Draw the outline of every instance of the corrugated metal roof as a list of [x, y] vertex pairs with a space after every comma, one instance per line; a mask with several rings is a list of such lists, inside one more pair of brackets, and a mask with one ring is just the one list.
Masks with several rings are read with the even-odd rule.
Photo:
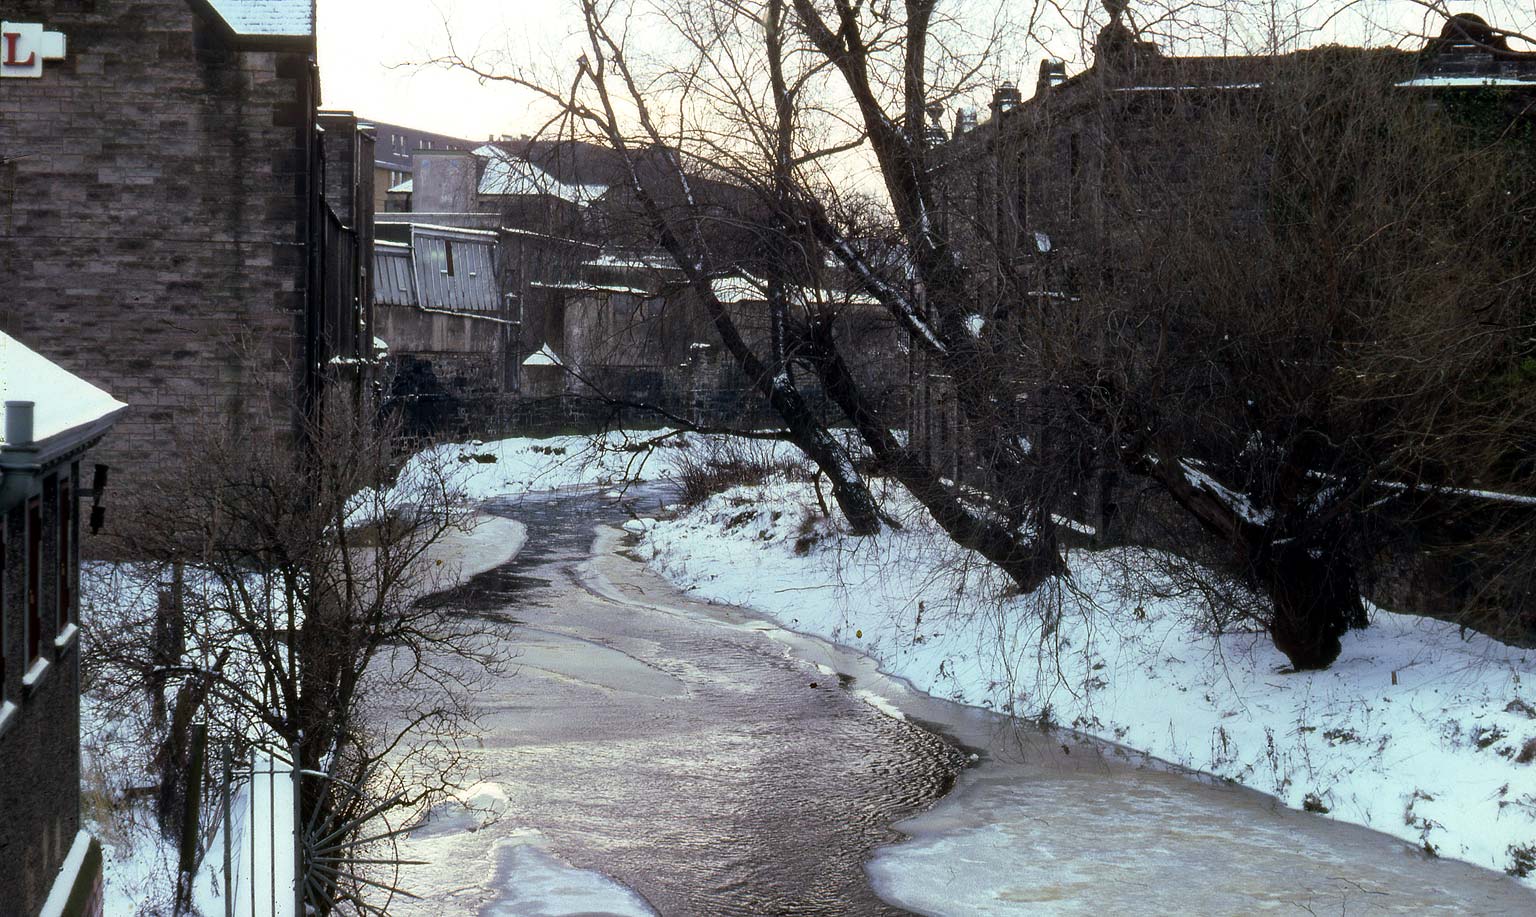
[[412, 249], [419, 305], [423, 307], [463, 311], [497, 311], [500, 305], [495, 275], [495, 235], [471, 230], [417, 226], [412, 229]]
[[418, 305], [411, 249], [409, 245], [401, 243], [389, 243], [376, 241], [374, 252], [374, 274], [373, 293], [375, 303], [386, 305]]

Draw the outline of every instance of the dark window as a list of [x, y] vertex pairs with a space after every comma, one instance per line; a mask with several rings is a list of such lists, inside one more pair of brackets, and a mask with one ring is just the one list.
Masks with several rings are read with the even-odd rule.
[[1083, 178], [1079, 135], [1074, 133], [1069, 138], [1069, 179], [1070, 183], [1069, 218], [1074, 220], [1082, 217], [1082, 190]]
[[58, 630], [61, 634], [75, 620], [73, 578], [76, 539], [78, 530], [76, 524], [70, 475], [66, 474], [59, 482], [57, 496], [57, 556], [56, 560], [57, 578]]
[[448, 276], [455, 276], [455, 271], [453, 249], [452, 242], [445, 240], [444, 245], [446, 264], [446, 272]]
[[0, 237], [9, 236], [12, 231], [13, 212], [16, 180], [16, 160], [0, 157]]
[[41, 616], [41, 562], [42, 526], [41, 499], [33, 498], [28, 501], [26, 523], [26, 552], [25, 630], [26, 660], [28, 667], [41, 656], [42, 621]]

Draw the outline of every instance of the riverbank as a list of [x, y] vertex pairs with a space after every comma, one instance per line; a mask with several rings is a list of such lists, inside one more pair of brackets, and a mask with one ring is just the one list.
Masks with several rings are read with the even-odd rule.
[[640, 555], [669, 580], [705, 599], [753, 607], [787, 626], [865, 652], [885, 670], [936, 696], [1074, 729], [1271, 795], [1283, 804], [1391, 834], [1427, 852], [1514, 874], [1536, 887], [1536, 655], [1436, 621], [1372, 608], [1372, 627], [1346, 635], [1343, 656], [1327, 671], [1294, 674], [1261, 633], [1210, 634], [1177, 594], [1127, 596], [1119, 587], [1124, 566], [1153, 564], [1157, 557], [1128, 551], [1071, 554], [1072, 588], [1049, 595], [1013, 597], [980, 560], [946, 544], [914, 508], [894, 494], [886, 497], [907, 528], [855, 540], [821, 517], [810, 486], [781, 482], [725, 492], [674, 519], [633, 521]]

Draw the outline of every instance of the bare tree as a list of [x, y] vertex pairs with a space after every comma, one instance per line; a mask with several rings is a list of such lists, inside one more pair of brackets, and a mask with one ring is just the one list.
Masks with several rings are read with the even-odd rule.
[[[175, 569], [180, 592], [174, 605], [152, 605], [117, 621], [108, 607], [94, 616], [90, 643], [93, 692], [163, 690], [173, 713], [152, 729], [164, 796], [204, 791], [184, 784], [193, 723], [206, 723], [217, 743], [272, 749], [320, 778], [304, 780], [305, 843], [323, 837], [331, 847], [379, 833], [378, 818], [416, 811], [452, 786], [460, 765], [459, 743], [473, 726], [472, 687], [497, 669], [502, 655], [488, 625], [421, 598], [441, 586], [449, 570], [445, 539], [472, 526], [472, 511], [452, 484], [452, 468], [415, 460], [408, 478], [391, 487], [395, 438], [366, 419], [332, 409], [324, 425], [306, 430], [308, 447], [296, 453], [288, 442], [216, 433], [201, 441], [197, 461], [158, 483], [148, 505], [168, 508], [162, 516], [134, 527], [118, 553], [136, 559], [135, 576]], [[384, 912], [370, 901], [369, 871], [305, 851], [309, 902], [323, 913], [343, 900], [366, 912]], [[169, 625], [177, 634], [170, 648], [155, 635]], [[161, 807], [163, 817], [178, 818], [182, 810], [173, 802]]]
[[[1105, 476], [1094, 521], [1113, 526], [1110, 509], [1128, 501], [1127, 479], [1149, 482], [1200, 527], [1172, 547], [1233, 574], [1268, 599], [1254, 615], [1298, 669], [1328, 666], [1347, 626], [1365, 623], [1360, 591], [1397, 542], [1452, 539], [1453, 516], [1469, 511], [1469, 489], [1528, 494], [1533, 414], [1518, 369], [1529, 356], [1532, 224], [1528, 101], [1501, 91], [1440, 90], [1415, 84], [1417, 56], [1392, 50], [1328, 49], [1232, 61], [1166, 59], [1133, 45], [1102, 46], [1100, 63], [1060, 94], [1007, 120], [990, 154], [1013, 170], [1004, 184], [1007, 217], [972, 229], [966, 257], [985, 270], [1002, 263], [1026, 265], [1015, 276], [999, 271], [998, 342], [1016, 356], [1016, 372], [1059, 461]], [[1506, 543], [1529, 525], [1518, 497], [1485, 496], [1477, 538]], [[1201, 533], [1224, 547], [1214, 555], [1201, 549]]]
[[[958, 544], [978, 551], [1027, 591], [1064, 572], [1057, 532], [1096, 493], [1097, 529], [1109, 527], [1125, 481], [1147, 483], [1169, 500], [1191, 543], [1173, 547], [1221, 565], [1269, 600], [1261, 621], [1298, 668], [1326, 667], [1338, 653], [1341, 630], [1362, 620], [1361, 578], [1430, 487], [1523, 489], [1525, 410], [1508, 408], [1498, 382], [1523, 363], [1528, 334], [1523, 110], [1498, 103], [1470, 122], [1446, 94], [1407, 92], [1415, 60], [1409, 52], [1342, 50], [1276, 54], [1307, 34], [1262, 7], [1218, 21], [1269, 21], [1268, 32], [1244, 44], [1271, 52], [1230, 71], [1163, 55], [1148, 37], [1211, 22], [1201, 4], [1133, 15], [1119, 2], [1081, 18], [1096, 63], [1056, 104], [1002, 99], [988, 128], [945, 143], [934, 113], [971, 88], [996, 46], [943, 16], [938, 0], [888, 4], [809, 0], [650, 6], [583, 0], [586, 51], [569, 80], [546, 84], [522, 74], [481, 74], [526, 85], [627, 157], [640, 210], [713, 315], [720, 338], [789, 421], [795, 371], [815, 377], [883, 470], [900, 480]], [[883, 307], [953, 398], [969, 460], [957, 482], [900, 431], [906, 420], [875, 403], [858, 379], [857, 342], [839, 336], [827, 309], [769, 295], [770, 346], [765, 356], [748, 349], [726, 308], [711, 296], [708, 221], [699, 218], [684, 161], [702, 163], [759, 195], [771, 286], [835, 265], [853, 288]], [[660, 150], [685, 207], [664, 207], [639, 175], [637, 150]], [[879, 234], [838, 171], [850, 157], [875, 166]], [[673, 53], [661, 64], [643, 52], [641, 22], [648, 40], [662, 30]], [[1041, 213], [1070, 222], [1046, 233]], [[1055, 118], [1083, 125], [1069, 138]], [[1518, 36], [1480, 33], [1485, 44]]]
[[[1028, 450], [1006, 425], [979, 422], [996, 414], [1001, 391], [995, 374], [980, 359], [965, 307], [946, 300], [966, 297], [954, 262], [934, 235], [926, 161], [929, 139], [921, 129], [927, 105], [926, 39], [935, 20], [933, 4], [920, 4], [909, 20], [882, 9], [840, 8], [852, 49], [833, 47], [838, 40], [813, 6], [778, 3], [664, 8], [663, 19], [690, 54], [685, 65], [641, 72], [627, 42], [628, 6], [585, 1], [582, 5], [588, 47], [567, 90], [522, 75], [489, 73], [460, 58], [445, 61], [535, 89], [627, 158], [635, 201], [705, 307], [721, 341], [786, 422], [796, 443], [828, 474], [849, 519], [879, 520], [865, 487], [852, 487], [853, 464], [807, 413], [795, 382], [796, 367], [811, 374], [856, 428], [875, 461], [901, 479], [958, 542], [981, 552], [1029, 590], [1060, 569], [1046, 494], [1030, 491]], [[963, 380], [964, 403], [988, 434], [995, 492], [977, 499], [942, 475], [895, 433], [905, 418], [891, 415], [860, 386], [840, 350], [858, 343], [835, 339], [836, 315], [821, 298], [793, 302], [785, 293], [793, 278], [824, 272], [828, 260]], [[766, 354], [755, 353], [710, 285], [710, 228], [693, 194], [685, 157], [757, 192], [763, 206], [770, 339]], [[898, 262], [884, 257], [889, 245], [868, 246], [851, 234], [853, 206], [824, 167], [832, 157], [866, 145], [877, 154], [896, 217], [888, 222], [906, 252]], [[673, 151], [686, 143], [688, 150], [664, 153], [661, 180], [683, 200], [683, 208], [668, 207], [640, 172], [641, 151]], [[851, 92], [859, 117], [850, 122], [835, 96]], [[894, 86], [894, 116], [880, 108]], [[682, 112], [665, 124], [660, 112]], [[974, 77], [974, 68], [962, 70], [960, 81]], [[828, 133], [829, 118], [844, 129]], [[861, 506], [850, 514], [849, 497]]]

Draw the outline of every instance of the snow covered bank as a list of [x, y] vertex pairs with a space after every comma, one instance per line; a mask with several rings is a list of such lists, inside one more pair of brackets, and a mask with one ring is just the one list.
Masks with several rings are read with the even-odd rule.
[[[560, 436], [540, 439], [521, 437], [489, 442], [476, 441], [442, 445], [415, 455], [400, 474], [394, 493], [407, 494], [437, 480], [472, 503], [494, 498], [585, 488], [620, 487], [624, 484], [675, 478], [684, 462], [704, 460], [726, 449], [747, 450], [767, 460], [797, 455], [791, 445], [776, 441], [748, 441], [720, 436], [682, 435], [659, 431], [614, 431], [598, 437]], [[396, 500], [384, 500], [386, 505], [395, 505]]]
[[1536, 655], [1437, 621], [1372, 609], [1372, 627], [1346, 635], [1341, 659], [1328, 671], [1294, 674], [1261, 633], [1210, 634], [1173, 586], [1132, 597], [1120, 588], [1127, 565], [1144, 572], [1157, 558], [1136, 552], [1076, 553], [1070, 559], [1075, 588], [1050, 595], [1005, 598], [1001, 582], [979, 559], [947, 546], [916, 513], [908, 513], [908, 529], [870, 539], [847, 539], [818, 517], [809, 486], [781, 483], [721, 494], [676, 520], [631, 525], [642, 534], [641, 553], [665, 576], [707, 598], [756, 607], [790, 627], [868, 652], [886, 669], [934, 695], [1068, 726], [1273, 794], [1283, 802], [1392, 834], [1441, 855], [1530, 876], [1525, 883], [1536, 886]]
[[[117, 915], [168, 913], [177, 863], [175, 845], [161, 835], [154, 823], [152, 791], [159, 778], [146, 737], [157, 734], [146, 693], [129, 689], [98, 672], [87, 671], [81, 707], [82, 757], [85, 817], [93, 834], [104, 842], [106, 914]], [[479, 513], [468, 526], [446, 530], [422, 558], [420, 575], [400, 601], [406, 603], [417, 594], [449, 589], [512, 559], [526, 541], [526, 527], [514, 520]], [[91, 641], [130, 630], [148, 633], [158, 610], [157, 594], [170, 572], [150, 564], [84, 564], [81, 579], [86, 640]], [[216, 871], [221, 871], [220, 841], [215, 837], [198, 883], [199, 900], [216, 902]], [[186, 570], [186, 589], [191, 593], [218, 588], [193, 566]], [[196, 655], [199, 645], [195, 639], [187, 647], [189, 664], [212, 665], [212, 654]], [[200, 631], [224, 632], [230, 623], [216, 617], [198, 622]], [[251, 849], [249, 828], [237, 830], [237, 849]], [[230, 669], [247, 664], [238, 653], [224, 664]], [[250, 585], [255, 594], [266, 592], [262, 580], [253, 577]], [[222, 904], [203, 908], [208, 913], [223, 913]], [[257, 874], [268, 871], [258, 864]]]

